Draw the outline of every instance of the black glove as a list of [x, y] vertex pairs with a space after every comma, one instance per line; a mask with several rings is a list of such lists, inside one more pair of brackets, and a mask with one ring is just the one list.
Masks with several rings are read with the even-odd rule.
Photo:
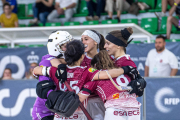
[[130, 77], [132, 78], [130, 79], [136, 79], [138, 74], [138, 70], [137, 72], [136, 68], [134, 68], [131, 66], [125, 66], [121, 68], [124, 70], [124, 74], [126, 74]]
[[146, 87], [146, 83], [145, 79], [140, 76], [140, 74], [138, 74], [136, 79], [131, 81], [128, 85], [129, 87], [130, 85], [133, 89], [130, 93], [130, 94], [135, 93], [136, 93], [136, 95], [140, 96], [138, 95], [142, 96], [143, 94], [144, 88]]
[[59, 79], [60, 82], [63, 83], [67, 80], [67, 76], [66, 65], [65, 64], [61, 64], [59, 65], [58, 66], [58, 70], [57, 70], [55, 75], [57, 79]]
[[53, 81], [45, 80], [44, 81], [38, 82], [38, 84], [36, 86], [36, 93], [38, 96], [39, 97], [43, 99], [47, 99], [47, 94], [49, 90], [55, 90], [56, 86], [55, 86]]
[[79, 96], [73, 92], [68, 91], [66, 92], [62, 92], [64, 91], [56, 90], [58, 91], [53, 91], [49, 94], [45, 105], [46, 105], [47, 108], [53, 112], [54, 112], [65, 117], [70, 117], [75, 111], [78, 107], [80, 103], [79, 98]]
[[143, 95], [144, 91], [143, 89], [142, 91], [139, 91], [135, 94], [139, 97], [141, 97]]

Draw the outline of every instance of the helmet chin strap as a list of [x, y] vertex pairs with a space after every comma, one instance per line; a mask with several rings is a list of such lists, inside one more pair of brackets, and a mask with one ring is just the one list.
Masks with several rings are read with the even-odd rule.
[[62, 54], [60, 54], [56, 57], [59, 58], [60, 58], [64, 55]]

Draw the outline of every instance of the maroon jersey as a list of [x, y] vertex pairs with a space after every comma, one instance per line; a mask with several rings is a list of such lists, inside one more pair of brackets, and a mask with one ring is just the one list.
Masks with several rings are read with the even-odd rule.
[[[97, 70], [89, 67], [85, 67], [79, 66], [71, 67], [67, 66], [67, 81], [71, 87], [76, 93], [77, 94], [81, 90], [85, 83], [87, 83], [89, 81], [93, 80], [94, 75], [98, 72], [100, 71]], [[65, 85], [58, 82], [60, 81], [58, 80], [55, 75], [57, 68], [53, 67], [51, 67], [50, 72], [49, 71], [50, 76], [56, 84], [59, 89], [63, 91], [66, 91], [67, 89]]]
[[[79, 66], [71, 67], [67, 66], [66, 71], [67, 69], [67, 81], [72, 89], [73, 89], [76, 94], [80, 93], [79, 92], [85, 84], [89, 81], [93, 80], [94, 75], [98, 72], [100, 71], [89, 67], [84, 66], [86, 67]], [[66, 89], [68, 88], [64, 85], [66, 84], [61, 84], [58, 79], [57, 79], [55, 75], [57, 68], [53, 67], [52, 66], [49, 72], [50, 76], [52, 79], [56, 84], [58, 89], [64, 91], [68, 90]], [[83, 102], [85, 108], [87, 105], [87, 99]], [[81, 109], [77, 109], [76, 112], [81, 111]]]
[[[129, 92], [125, 91], [120, 91], [114, 86], [110, 80], [102, 80], [98, 81], [91, 81], [85, 84], [83, 90], [82, 89], [81, 94], [90, 95], [90, 93], [96, 92], [99, 96], [105, 103], [105, 107], [108, 108], [108, 107], [112, 107], [120, 109], [135, 108], [135, 109], [139, 108], [141, 104], [136, 100], [136, 94], [129, 94]], [[118, 85], [123, 86], [127, 86], [131, 80], [130, 79], [127, 75], [121, 75], [116, 78], [113, 78], [114, 82]]]
[[114, 61], [115, 66], [120, 67], [127, 66], [131, 66], [135, 68], [137, 68], [134, 62], [131, 60], [130, 55], [125, 55], [120, 57], [119, 57], [116, 59]]
[[85, 56], [81, 64], [81, 66], [84, 66], [91, 67], [91, 62], [92, 58], [88, 57], [85, 53]]
[[[136, 94], [129, 94], [129, 92], [125, 91], [120, 91], [114, 86], [110, 80], [100, 80], [102, 81], [97, 81], [89, 82], [84, 85], [84, 89], [80, 92], [83, 94], [88, 94], [89, 96], [89, 91], [94, 92], [96, 92], [105, 103], [105, 107], [108, 108], [108, 107], [112, 107], [120, 109], [127, 109], [127, 110], [139, 108], [141, 104], [136, 100]], [[136, 68], [136, 67], [135, 63], [131, 60], [129, 55], [125, 55], [120, 57], [115, 60], [114, 61], [115, 66], [119, 67], [126, 66], [131, 66]], [[131, 80], [129, 76], [125, 75], [120, 75], [119, 77], [115, 78], [113, 78], [114, 82], [118, 85], [123, 86], [127, 86]]]

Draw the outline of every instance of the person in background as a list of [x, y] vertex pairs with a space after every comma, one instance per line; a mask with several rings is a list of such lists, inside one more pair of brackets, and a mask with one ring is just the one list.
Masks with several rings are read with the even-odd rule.
[[1, 14], [0, 19], [1, 27], [18, 27], [18, 18], [16, 14], [14, 13], [12, 13], [10, 4], [9, 3], [5, 3], [3, 6], [3, 10], [4, 12], [5, 13]]
[[106, 0], [106, 4], [105, 9], [108, 13], [108, 17], [105, 19], [110, 20], [114, 18], [112, 18], [113, 16], [113, 11], [114, 9], [117, 13], [117, 16], [113, 19], [115, 19], [119, 20], [117, 21], [120, 22], [120, 18], [122, 11], [128, 11], [130, 7], [130, 6], [133, 2], [133, 0]]
[[33, 74], [33, 69], [37, 66], [39, 65], [36, 63], [31, 63], [30, 66], [30, 68], [28, 72], [26, 72], [25, 80], [26, 79], [35, 79], [34, 75]]
[[5, 4], [6, 2], [10, 4], [11, 6], [11, 8], [12, 12], [17, 14], [17, 10], [18, 12], [17, 7], [17, 1], [15, 0], [2, 0], [2, 3]]
[[2, 80], [8, 80], [13, 79], [12, 76], [12, 70], [10, 68], [6, 68], [3, 73]]
[[[105, 0], [96, 0], [96, 4], [93, 0], [86, 0], [88, 11], [89, 13], [87, 17], [86, 15], [86, 20], [88, 21], [95, 20], [99, 20], [102, 12], [104, 11], [105, 5]], [[96, 15], [94, 15], [94, 13], [95, 11]]]
[[61, 22], [61, 21], [58, 17], [63, 14], [65, 14], [65, 21], [70, 21], [72, 17], [75, 12], [74, 8], [75, 8], [77, 4], [77, 0], [56, 0], [55, 6], [55, 10], [52, 11], [48, 16], [48, 21], [51, 22]]
[[165, 41], [165, 37], [161, 35], [160, 35], [156, 37], [155, 46], [156, 49], [153, 49], [149, 51], [145, 64], [145, 77], [162, 77], [171, 76], [175, 76], [178, 70], [178, 61], [176, 57], [172, 52], [165, 48], [166, 43]]
[[[176, 0], [174, 3], [174, 4], [171, 9], [170, 8], [169, 15], [167, 21], [167, 28], [166, 32], [167, 30], [166, 36], [167, 34], [167, 39], [170, 39], [171, 32], [172, 26], [173, 25], [176, 27], [177, 31], [180, 31], [180, 27], [179, 23], [180, 19], [180, 0]], [[179, 20], [176, 18], [172, 16], [175, 11], [176, 13], [176, 14], [179, 18]]]
[[44, 27], [47, 20], [47, 17], [52, 10], [54, 9], [54, 5], [53, 4], [54, 0], [36, 0], [36, 1], [33, 5], [33, 11], [34, 19], [30, 21], [30, 24], [37, 25], [38, 21], [38, 17], [40, 21], [42, 24], [43, 22]]
[[162, 5], [162, 11], [160, 13], [156, 12], [155, 11], [155, 15], [159, 18], [166, 16], [166, 14], [167, 6], [170, 5], [172, 7], [174, 4], [174, 0], [163, 0], [161, 1]]

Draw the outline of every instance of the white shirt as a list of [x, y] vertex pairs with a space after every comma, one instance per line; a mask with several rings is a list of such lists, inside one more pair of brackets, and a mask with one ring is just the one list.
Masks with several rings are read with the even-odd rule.
[[145, 64], [147, 66], [149, 66], [149, 77], [163, 77], [170, 76], [171, 70], [172, 69], [178, 69], [178, 61], [175, 55], [170, 51], [166, 49], [162, 52], [161, 53], [157, 53], [156, 49], [151, 49], [153, 50], [149, 51]]
[[72, 3], [76, 3], [76, 7], [77, 5], [77, 0], [56, 0], [56, 2], [60, 4], [60, 8], [63, 8], [68, 6], [72, 4]]

